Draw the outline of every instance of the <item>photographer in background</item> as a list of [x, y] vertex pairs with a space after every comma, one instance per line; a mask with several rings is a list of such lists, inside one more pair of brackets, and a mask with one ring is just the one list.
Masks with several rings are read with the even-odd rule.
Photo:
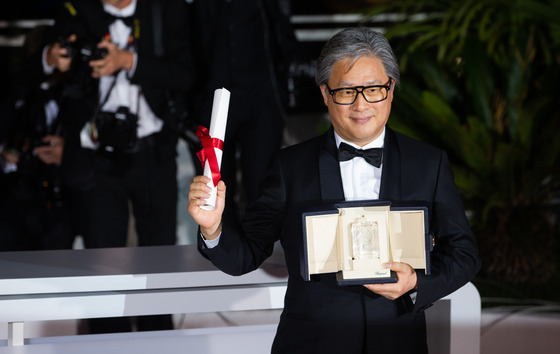
[[48, 77], [33, 67], [35, 62], [32, 58], [41, 48], [41, 43], [48, 26], [39, 26], [27, 33], [24, 45], [24, 63], [9, 97], [5, 97], [6, 108], [2, 110], [3, 131], [0, 143], [0, 196], [0, 251], [7, 251], [67, 249], [72, 248], [74, 237], [76, 233], [71, 217], [71, 212], [79, 209], [72, 205], [71, 194], [64, 182], [61, 168], [64, 145], [64, 123], [59, 115], [59, 108], [63, 101], [57, 76]]
[[[45, 72], [62, 72], [66, 75], [64, 93], [67, 99], [61, 110], [68, 120], [68, 128], [66, 133], [65, 168], [68, 184], [82, 192], [85, 212], [83, 231], [85, 248], [127, 247], [130, 204], [135, 220], [138, 246], [171, 245], [176, 244], [176, 212], [177, 196], [176, 165], [177, 123], [180, 113], [185, 110], [182, 104], [194, 80], [192, 67], [188, 23], [188, 8], [183, 0], [82, 0], [65, 2], [55, 23], [51, 44], [44, 49], [43, 63]], [[133, 327], [128, 318], [89, 320], [89, 333], [130, 331]], [[139, 317], [136, 323], [138, 330], [173, 329], [171, 315]]]

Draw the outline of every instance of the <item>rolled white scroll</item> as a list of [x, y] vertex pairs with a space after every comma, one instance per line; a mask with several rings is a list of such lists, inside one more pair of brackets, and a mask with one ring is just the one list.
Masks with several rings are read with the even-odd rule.
[[[225, 136], [229, 104], [230, 96], [230, 92], [224, 88], [215, 90], [209, 131], [209, 135], [213, 138], [223, 141], [225, 140]], [[213, 210], [215, 206], [217, 194], [217, 187], [212, 180], [208, 184], [212, 189], [210, 196], [207, 200], [205, 205], [201, 206], [202, 209], [209, 210]], [[204, 164], [204, 175], [212, 179], [212, 170], [207, 159]], [[223, 152], [220, 148], [214, 148], [218, 164], [220, 168]]]

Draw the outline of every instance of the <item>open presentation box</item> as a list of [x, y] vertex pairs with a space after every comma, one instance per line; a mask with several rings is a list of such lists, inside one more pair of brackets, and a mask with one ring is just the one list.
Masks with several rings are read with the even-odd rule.
[[370, 200], [355, 202], [345, 202], [314, 208], [303, 212], [303, 230], [302, 277], [309, 282], [312, 274], [335, 273], [339, 285], [352, 285], [397, 282], [396, 274], [383, 266], [387, 262], [404, 262], [416, 269], [421, 269], [430, 274], [430, 252], [433, 248], [433, 235], [429, 232], [428, 217], [428, 208], [422, 202], [403, 202]]

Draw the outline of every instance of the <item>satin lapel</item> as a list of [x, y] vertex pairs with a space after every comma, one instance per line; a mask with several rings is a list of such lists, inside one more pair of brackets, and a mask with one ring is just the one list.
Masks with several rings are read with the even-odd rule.
[[397, 200], [401, 200], [401, 159], [400, 152], [396, 138], [396, 137], [393, 131], [387, 127], [384, 144], [383, 168], [382, 173], [379, 199]]
[[339, 162], [337, 156], [337, 150], [332, 126], [323, 136], [323, 140], [321, 144], [319, 156], [319, 178], [321, 189], [321, 198], [323, 202], [336, 202], [344, 200], [344, 192], [343, 190]]

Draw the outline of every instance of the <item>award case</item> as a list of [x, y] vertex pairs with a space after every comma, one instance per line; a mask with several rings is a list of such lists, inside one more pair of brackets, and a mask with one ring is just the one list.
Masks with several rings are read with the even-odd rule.
[[430, 254], [434, 244], [433, 236], [429, 229], [428, 208], [424, 202], [406, 202], [375, 200], [344, 202], [307, 209], [302, 214], [303, 231], [302, 274], [304, 280], [309, 281], [312, 274], [336, 273], [338, 285], [353, 285], [397, 282], [396, 273], [384, 267], [386, 262], [401, 262], [409, 264], [415, 269], [424, 270], [426, 274], [430, 274]]

